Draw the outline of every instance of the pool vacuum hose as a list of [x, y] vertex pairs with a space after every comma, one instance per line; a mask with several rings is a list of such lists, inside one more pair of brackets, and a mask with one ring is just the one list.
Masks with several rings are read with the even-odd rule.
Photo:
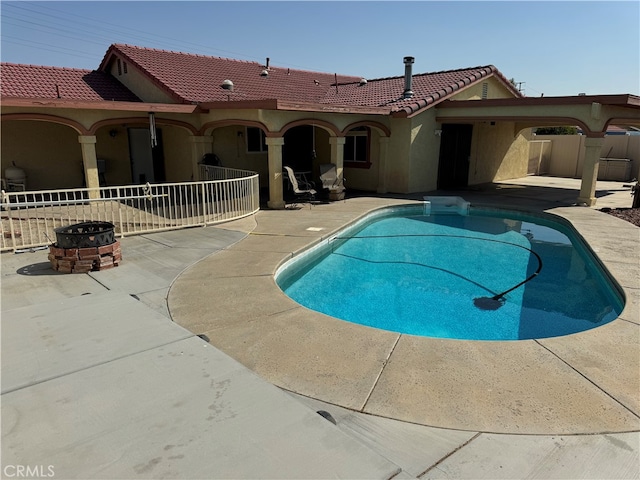
[[[362, 236], [334, 237], [329, 241], [342, 240], [363, 239], [386, 238], [413, 237], [449, 237], [488, 241], [498, 243], [502, 243], [524, 249], [528, 251], [535, 256], [538, 262], [538, 266], [535, 272], [523, 281], [512, 287], [502, 292], [491, 297], [486, 296], [482, 297], [476, 297], [473, 301], [475, 306], [482, 310], [496, 310], [504, 304], [504, 296], [514, 290], [525, 284], [537, 276], [540, 272], [542, 268], [542, 259], [536, 252], [529, 248], [518, 244], [496, 240], [477, 237], [471, 237], [455, 235], [429, 234], [398, 234], [400, 235]], [[414, 262], [371, 262], [374, 263], [412, 263]], [[361, 258], [358, 260], [370, 261]], [[355, 259], [359, 259], [358, 258], [345, 255]], [[336, 253], [332, 248], [332, 253]], [[415, 263], [417, 265], [428, 266]]]
[[537, 276], [540, 272], [542, 268], [542, 261], [539, 255], [531, 249], [525, 247], [521, 247], [524, 248], [534, 255], [538, 261], [538, 267], [535, 272], [523, 281], [512, 287], [492, 297], [478, 297], [474, 299], [474, 305], [478, 308], [484, 310], [496, 310], [504, 304], [504, 296], [508, 293], [516, 289], [525, 284]]

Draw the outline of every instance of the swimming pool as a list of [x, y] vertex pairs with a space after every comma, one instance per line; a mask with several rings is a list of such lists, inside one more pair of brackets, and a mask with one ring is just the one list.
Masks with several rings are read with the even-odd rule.
[[346, 321], [401, 333], [431, 337], [482, 340], [517, 340], [561, 336], [597, 327], [616, 319], [625, 304], [620, 291], [592, 253], [569, 224], [554, 216], [474, 207], [468, 214], [428, 212], [424, 205], [406, 205], [377, 211], [282, 266], [276, 274], [276, 282], [289, 297], [306, 307]]

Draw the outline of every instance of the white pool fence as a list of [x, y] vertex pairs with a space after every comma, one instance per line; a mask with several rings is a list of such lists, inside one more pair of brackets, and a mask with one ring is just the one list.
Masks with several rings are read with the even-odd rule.
[[28, 249], [56, 243], [56, 228], [92, 221], [108, 222], [114, 224], [116, 237], [191, 227], [212, 225], [237, 219], [253, 214], [259, 210], [259, 175], [251, 171], [200, 165], [200, 181], [179, 183], [170, 183], [71, 189], [13, 192], [2, 191], [1, 206], [1, 251]]

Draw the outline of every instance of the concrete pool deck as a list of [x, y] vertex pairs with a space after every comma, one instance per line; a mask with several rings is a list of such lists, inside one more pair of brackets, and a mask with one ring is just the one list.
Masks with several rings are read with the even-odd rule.
[[[507, 182], [497, 187], [459, 193], [473, 204], [531, 207], [564, 217], [576, 227], [624, 290], [628, 302], [618, 319], [597, 329], [563, 337], [509, 342], [465, 341], [417, 337], [360, 326], [305, 309], [283, 294], [272, 279], [279, 264], [366, 212], [383, 204], [406, 203], [407, 199], [353, 198], [346, 201], [288, 210], [259, 212], [246, 238], [222, 252], [201, 261], [178, 278], [169, 295], [169, 306], [173, 320], [195, 333], [206, 334], [212, 344], [274, 384], [292, 392], [365, 413], [435, 427], [494, 433], [554, 435], [636, 431], [640, 429], [640, 358], [639, 353], [640, 229], [626, 222], [586, 207], [566, 206], [566, 190], [560, 189], [532, 201], [531, 192], [519, 199], [525, 190]], [[606, 203], [606, 196], [601, 198], [599, 207]]]
[[[473, 202], [550, 210], [571, 220], [624, 290], [628, 302], [620, 318], [601, 328], [566, 337], [525, 342], [468, 342], [416, 338], [352, 325], [304, 309], [281, 293], [272, 278], [279, 263], [375, 207], [408, 201], [407, 197], [360, 197], [341, 202], [281, 211], [261, 211], [253, 217], [215, 227], [122, 238], [124, 263], [115, 269], [83, 275], [59, 275], [47, 268], [45, 251], [2, 256], [2, 463], [6, 465], [53, 465], [58, 478], [557, 478], [639, 478], [640, 264], [640, 229], [594, 209], [570, 206], [577, 196], [578, 180], [531, 177], [457, 193]], [[598, 182], [599, 207], [630, 207], [630, 189], [616, 182]], [[335, 426], [314, 412], [322, 408], [338, 420]], [[214, 348], [195, 335], [205, 334]]]

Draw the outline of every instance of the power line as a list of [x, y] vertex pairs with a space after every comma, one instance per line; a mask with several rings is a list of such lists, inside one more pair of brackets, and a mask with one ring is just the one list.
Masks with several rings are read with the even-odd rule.
[[[210, 51], [218, 51], [237, 56], [261, 60], [261, 58], [255, 57], [241, 53], [218, 49], [203, 45], [172, 38], [166, 36], [138, 30], [138, 34], [131, 33], [131, 31], [110, 23], [101, 21], [97, 22], [87, 17], [69, 13], [67, 15], [85, 20], [97, 24], [99, 31], [106, 32], [112, 32], [121, 35], [126, 35], [132, 38], [136, 38], [141, 40], [158, 42], [163, 45], [185, 44], [198, 47], [199, 51], [205, 51], [211, 55]], [[12, 7], [47, 17], [49, 19], [53, 18], [60, 19], [67, 22], [66, 18], [41, 12], [18, 6], [12, 5]], [[31, 24], [51, 29], [59, 30], [61, 29], [40, 23], [9, 16], [9, 18]], [[92, 30], [81, 29], [95, 37], [97, 30], [89, 25], [84, 25]], [[57, 10], [47, 7], [41, 5], [41, 8], [57, 12]], [[113, 39], [107, 34], [103, 33], [101, 37]], [[74, 23], [73, 28], [78, 30], [78, 25]], [[105, 28], [105, 24], [116, 28]], [[65, 27], [63, 30], [68, 31]], [[174, 43], [166, 42], [169, 41]]]
[[[41, 32], [47, 34], [56, 35], [59, 37], [68, 38], [74, 40], [81, 40], [85, 43], [91, 43], [99, 45], [104, 45], [104, 42], [93, 41], [86, 38], [86, 36], [66, 35], [56, 32], [60, 29], [46, 25], [40, 24], [36, 22], [31, 22], [20, 19], [11, 19], [17, 21], [35, 25], [44, 27], [54, 32]], [[21, 28], [25, 28], [21, 25], [6, 21], [4, 23], [11, 25], [17, 26]], [[61, 30], [66, 32], [68, 30]], [[2, 37], [7, 36], [3, 34]]]
[[[3, 40], [3, 43], [9, 43], [23, 46], [40, 50], [50, 51], [51, 52], [63, 54], [63, 55], [82, 56], [89, 59], [95, 59], [96, 56], [85, 53], [68, 49], [64, 50], [70, 50], [70, 52], [66, 52], [62, 51], [64, 47], [52, 48], [30, 45], [19, 41], [11, 40]], [[32, 42], [41, 45], [48, 45], [43, 43], [39, 42]]]
[[[112, 33], [136, 40], [153, 43], [169, 50], [182, 50], [183, 48], [191, 53], [197, 53], [211, 55], [218, 52], [238, 58], [243, 58], [261, 61], [265, 58], [237, 52], [215, 48], [148, 32], [137, 30], [137, 34], [109, 22], [99, 21], [77, 14], [65, 12], [43, 5], [38, 5], [38, 8], [65, 15], [59, 16], [12, 3], [3, 3], [3, 17], [57, 32], [61, 31], [68, 33], [71, 28], [75, 31], [79, 30], [78, 22], [69, 22], [68, 17], [82, 19], [84, 28], [79, 29], [84, 32], [83, 36], [72, 36], [56, 33], [50, 34], [73, 39], [79, 39], [85, 42], [103, 45], [96, 39], [103, 39], [109, 43], [130, 43], [122, 40], [114, 41]], [[44, 24], [31, 20], [25, 20], [19, 17], [23, 13], [15, 11], [17, 9], [44, 17], [49, 24]], [[306, 67], [285, 62], [277, 62], [282, 66], [305, 69]], [[12, 15], [5, 15], [7, 7], [14, 10]], [[59, 19], [66, 23], [72, 23], [72, 25], [65, 25], [53, 19]], [[189, 47], [175, 47], [181, 44]], [[116, 27], [107, 29], [105, 26]]]

